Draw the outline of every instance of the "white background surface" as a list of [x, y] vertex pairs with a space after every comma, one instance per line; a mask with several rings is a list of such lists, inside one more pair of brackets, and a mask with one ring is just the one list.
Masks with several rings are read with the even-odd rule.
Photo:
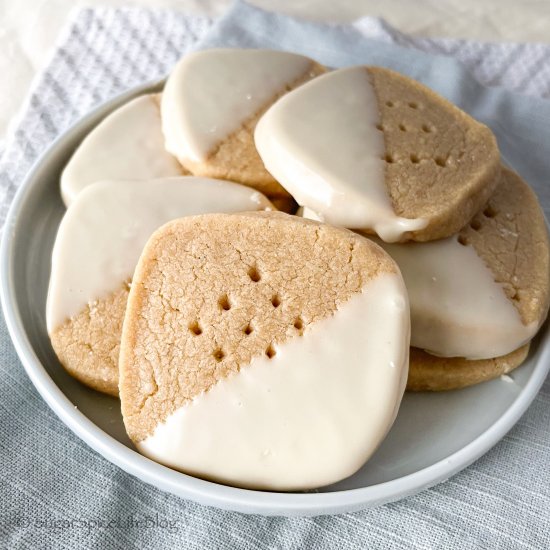
[[[390, 0], [383, 2], [371, 0], [248, 0], [253, 4], [272, 10], [323, 21], [345, 22], [365, 15], [380, 16], [401, 31], [418, 36], [468, 38], [487, 41], [550, 42], [550, 3], [546, 0], [450, 0]], [[0, 121], [0, 146], [21, 104], [34, 75], [48, 60], [56, 39], [71, 10], [89, 6], [126, 6], [131, 5], [164, 8], [176, 8], [188, 13], [216, 16], [224, 12], [232, 0], [22, 0], [0, 0]]]

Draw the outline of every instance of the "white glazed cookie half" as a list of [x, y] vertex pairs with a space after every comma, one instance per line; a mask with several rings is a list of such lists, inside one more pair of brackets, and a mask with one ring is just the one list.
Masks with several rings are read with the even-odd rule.
[[184, 216], [213, 212], [234, 212], [270, 209], [272, 205], [263, 195], [249, 188], [229, 182], [184, 176], [146, 181], [108, 181], [94, 183], [80, 193], [66, 213], [60, 225], [52, 255], [52, 265], [46, 311], [47, 327], [54, 348], [61, 362], [70, 373], [91, 387], [114, 395], [118, 393], [118, 349], [128, 290], [140, 253], [151, 234], [166, 222]]
[[378, 246], [348, 231], [277, 213], [200, 216], [171, 222], [152, 235], [137, 266], [124, 324], [120, 360], [120, 397], [126, 429], [139, 451], [155, 460], [183, 472], [235, 486], [285, 491], [309, 489], [333, 483], [356, 472], [378, 447], [394, 421], [405, 386], [408, 365], [409, 317], [407, 294], [400, 274], [392, 260]]
[[98, 181], [109, 180], [143, 180], [178, 176], [187, 173], [175, 158], [165, 150], [160, 117], [160, 96], [156, 94], [147, 94], [131, 100], [108, 115], [87, 135], [71, 157], [61, 176], [61, 193], [65, 205], [69, 206], [80, 192], [87, 186]]
[[357, 66], [334, 71], [318, 77], [285, 95], [267, 110], [255, 128], [255, 144], [266, 168], [294, 197], [299, 204], [308, 207], [327, 223], [374, 233], [387, 242], [410, 240], [426, 241], [452, 235], [465, 225], [489, 197], [497, 185], [500, 166], [496, 140], [488, 129], [424, 86], [392, 71], [376, 67]]

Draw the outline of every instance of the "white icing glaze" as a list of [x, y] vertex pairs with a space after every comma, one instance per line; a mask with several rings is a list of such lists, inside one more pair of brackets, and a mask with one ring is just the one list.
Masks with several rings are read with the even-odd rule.
[[70, 159], [61, 176], [61, 192], [64, 203], [68, 206], [83, 188], [96, 181], [107, 180], [137, 179], [141, 180], [182, 175], [182, 168], [178, 161], [164, 149], [164, 140], [161, 129], [159, 106], [153, 95], [144, 95], [130, 101], [110, 114], [89, 133]]
[[391, 242], [399, 240], [405, 232], [421, 229], [427, 225], [427, 220], [401, 218], [394, 212], [385, 183], [383, 156], [385, 152], [383, 134], [376, 127], [379, 121], [378, 103], [365, 67], [353, 67], [340, 70], [318, 77], [281, 98], [265, 113], [256, 126], [255, 139], [258, 151], [268, 171], [292, 194], [299, 204], [309, 207], [325, 222], [350, 228], [372, 228], [383, 240]]
[[190, 177], [178, 177], [145, 181], [113, 181], [97, 182], [81, 192], [66, 213], [60, 225], [53, 251], [51, 273], [46, 312], [48, 332], [52, 332], [68, 318], [80, 312], [86, 305], [119, 289], [124, 282], [130, 280], [142, 250], [150, 235], [163, 224], [180, 217], [208, 213], [262, 210], [271, 207], [271, 203], [260, 193], [248, 187], [224, 181]]
[[220, 381], [210, 389], [176, 411], [147, 438], [136, 445], [140, 452], [157, 461], [192, 474], [239, 486], [280, 490], [297, 490], [323, 486], [347, 477], [359, 469], [378, 447], [394, 421], [404, 390], [408, 370], [409, 312], [406, 292], [399, 274], [383, 274], [370, 282], [330, 317], [308, 327], [302, 337], [296, 337], [276, 348], [276, 354], [271, 360], [264, 356], [255, 358], [238, 373]]
[[495, 282], [494, 276], [472, 246], [461, 245], [455, 237], [424, 243], [390, 244], [377, 241], [392, 257], [400, 267], [410, 297], [412, 331], [411, 336], [411, 345], [426, 350], [435, 355], [447, 357], [464, 357], [470, 359], [484, 359], [502, 356], [515, 350], [531, 339], [539, 328], [538, 324], [524, 325], [516, 308], [507, 297], [501, 284]]
[[308, 207], [300, 207], [298, 210], [297, 215], [298, 215], [304, 218], [313, 220], [318, 221], [322, 221], [320, 217]]
[[308, 71], [312, 63], [308, 58], [287, 52], [264, 50], [230, 49], [211, 49], [186, 55], [178, 63], [168, 78], [162, 98], [162, 125], [166, 141], [166, 149], [182, 160], [203, 161], [218, 144], [255, 114], [290, 84]]

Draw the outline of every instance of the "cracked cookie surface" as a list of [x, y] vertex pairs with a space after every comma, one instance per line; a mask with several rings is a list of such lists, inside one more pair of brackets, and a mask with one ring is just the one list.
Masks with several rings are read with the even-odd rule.
[[495, 281], [503, 285], [506, 295], [513, 302], [525, 325], [535, 322], [539, 322], [546, 316], [549, 304], [550, 254], [548, 233], [544, 216], [536, 195], [522, 178], [513, 171], [503, 167], [501, 180], [499, 186], [488, 202], [459, 233], [459, 243], [472, 246], [494, 275]]
[[[541, 324], [547, 315], [549, 303], [550, 267], [548, 234], [543, 213], [534, 192], [515, 172], [503, 167], [501, 181], [496, 191], [485, 206], [459, 233], [459, 242], [464, 245], [471, 245], [493, 274], [495, 281], [502, 285], [507, 296], [519, 312], [523, 324]], [[529, 348], [529, 343], [506, 355], [490, 359], [472, 361], [462, 358], [444, 358], [435, 356], [416, 348], [411, 348], [409, 375], [407, 389], [414, 391], [430, 390], [435, 391], [460, 388], [495, 378], [511, 371], [525, 361]]]
[[123, 416], [129, 436], [138, 443], [174, 411], [224, 378], [249, 364], [253, 357], [274, 353], [273, 347], [300, 335], [307, 326], [329, 316], [370, 280], [380, 274], [397, 270], [393, 260], [376, 245], [349, 231], [278, 213], [200, 216], [172, 222], [155, 233], [146, 246], [136, 270], [123, 331], [120, 365], [120, 390]]
[[118, 360], [120, 344], [120, 336], [125, 313], [129, 287], [125, 285], [117, 291], [104, 298], [96, 300], [55, 330], [50, 336], [53, 348], [64, 367], [71, 375], [85, 384], [97, 390], [118, 397]]

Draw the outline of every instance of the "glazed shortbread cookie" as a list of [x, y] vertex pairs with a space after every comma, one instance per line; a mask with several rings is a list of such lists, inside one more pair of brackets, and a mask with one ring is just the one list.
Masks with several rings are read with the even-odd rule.
[[497, 186], [500, 169], [499, 154], [495, 138], [490, 130], [421, 84], [387, 69], [361, 66], [335, 71], [319, 77], [282, 97], [263, 115], [256, 127], [255, 140], [258, 151], [268, 170], [294, 197], [300, 205], [307, 206], [324, 222], [378, 234], [386, 242], [411, 240], [424, 241], [450, 236], [466, 224], [488, 199]]
[[[400, 266], [410, 296], [412, 325], [411, 344], [440, 357], [436, 359], [418, 350], [412, 354], [411, 375], [416, 381], [412, 386], [433, 389], [469, 385], [509, 371], [523, 361], [527, 352], [526, 344], [536, 333], [547, 315], [549, 300], [549, 262], [548, 237], [544, 217], [534, 193], [518, 175], [503, 167], [501, 184], [488, 203], [457, 236], [435, 242], [382, 245]], [[444, 375], [454, 365], [457, 369]], [[485, 361], [467, 361], [463, 358]]]
[[120, 393], [123, 417], [129, 436], [143, 454], [183, 472], [237, 486], [281, 490], [297, 490], [322, 486], [351, 475], [369, 458], [389, 429], [397, 413], [407, 375], [409, 324], [407, 295], [399, 271], [390, 257], [374, 244], [351, 232], [279, 213], [198, 216], [171, 222], [156, 232], [146, 246], [137, 267], [124, 323], [120, 359]]
[[157, 228], [169, 221], [183, 216], [211, 212], [235, 212], [271, 208], [269, 201], [259, 193], [243, 186], [227, 182], [188, 177], [180, 177], [146, 181], [109, 181], [95, 183], [80, 193], [66, 213], [61, 223], [53, 251], [51, 276], [47, 304], [47, 326], [54, 350], [69, 373], [92, 388], [114, 395], [118, 395], [118, 359], [121, 329], [130, 285], [136, 263], [146, 241]]
[[64, 203], [70, 205], [82, 189], [95, 182], [105, 180], [143, 180], [176, 176], [188, 173], [171, 154], [164, 149], [164, 141], [161, 129], [159, 95], [151, 94], [133, 99], [110, 114], [88, 134], [74, 153], [61, 175], [61, 192]]
[[254, 187], [270, 197], [289, 195], [265, 169], [256, 151], [253, 138], [254, 129], [260, 116], [277, 98], [306, 81], [325, 71], [323, 67], [303, 56], [285, 52], [266, 50], [214, 49], [188, 54], [176, 65], [167, 81], [162, 100], [162, 125], [168, 150], [177, 157], [186, 168], [196, 175], [227, 179]]

